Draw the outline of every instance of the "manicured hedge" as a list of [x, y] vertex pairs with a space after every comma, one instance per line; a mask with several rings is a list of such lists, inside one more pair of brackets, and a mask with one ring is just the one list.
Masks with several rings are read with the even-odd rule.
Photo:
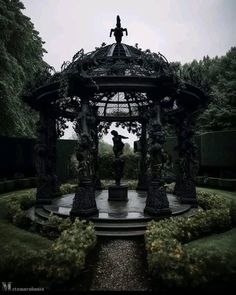
[[217, 178], [201, 176], [198, 176], [197, 179], [197, 185], [204, 187], [208, 187], [221, 189], [226, 190], [235, 191], [236, 189], [236, 179], [229, 179]]
[[68, 183], [64, 184], [60, 186], [60, 191], [62, 195], [66, 194], [75, 193], [77, 185], [75, 184], [71, 184]]
[[145, 236], [147, 255], [149, 269], [154, 285], [159, 283], [159, 286], [172, 287], [191, 287], [202, 286], [218, 278], [227, 277], [231, 271], [226, 263], [226, 256], [216, 249], [203, 252], [197, 249], [190, 249], [184, 245], [186, 243], [212, 233], [222, 232], [229, 229], [235, 224], [236, 216], [235, 203], [226, 202], [221, 198], [215, 195], [199, 192], [198, 197], [200, 205], [206, 209], [198, 209], [196, 213], [191, 217], [170, 218], [170, 219], [157, 222], [153, 221], [149, 223]]
[[0, 184], [0, 194], [3, 193], [12, 191], [17, 190], [23, 189], [32, 188], [37, 186], [37, 178], [35, 177], [29, 177], [31, 178], [27, 178], [10, 180], [1, 181]]
[[[122, 158], [123, 158], [125, 162], [124, 171], [124, 179], [136, 179], [138, 178], [139, 168], [139, 155], [137, 154], [130, 154], [126, 155], [123, 155]], [[111, 154], [107, 154], [100, 157], [99, 158], [99, 175], [101, 179], [112, 179], [114, 178], [112, 166], [112, 162], [114, 161], [114, 156]]]
[[[54, 241], [51, 247], [46, 250], [38, 251], [32, 251], [23, 257], [16, 257], [13, 253], [9, 253], [4, 259], [4, 264], [0, 266], [0, 275], [4, 275], [4, 279], [13, 280], [17, 278], [21, 278], [22, 282], [29, 283], [31, 279], [32, 282], [38, 282], [38, 286], [45, 287], [61, 284], [78, 277], [85, 266], [87, 256], [89, 252], [96, 244], [96, 236], [93, 224], [77, 219], [72, 223], [69, 217], [65, 219], [52, 215], [49, 219], [42, 227], [41, 233]], [[35, 200], [35, 194], [31, 192], [9, 198], [4, 204], [7, 212], [7, 218], [14, 224], [22, 228], [27, 229], [33, 224], [28, 217], [26, 210], [34, 204]], [[23, 272], [26, 276], [22, 277]]]

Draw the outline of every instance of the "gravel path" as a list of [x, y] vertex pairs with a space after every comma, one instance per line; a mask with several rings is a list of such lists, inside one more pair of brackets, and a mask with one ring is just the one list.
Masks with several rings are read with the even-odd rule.
[[150, 290], [148, 277], [143, 238], [123, 239], [108, 238], [100, 240], [100, 247], [98, 259], [91, 286], [91, 291], [144, 291]]

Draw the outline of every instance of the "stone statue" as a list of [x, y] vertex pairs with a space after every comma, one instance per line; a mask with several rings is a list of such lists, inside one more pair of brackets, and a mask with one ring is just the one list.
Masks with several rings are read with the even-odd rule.
[[124, 167], [125, 163], [123, 158], [119, 157], [121, 156], [123, 152], [124, 144], [121, 139], [127, 139], [129, 138], [118, 134], [118, 132], [112, 129], [111, 133], [113, 136], [113, 143], [114, 143], [113, 147], [113, 151], [115, 156], [115, 159], [112, 164], [113, 171], [113, 175], [115, 180], [115, 185], [113, 185], [109, 186], [108, 191], [108, 201], [128, 201], [128, 195], [127, 190], [128, 192], [128, 186], [124, 185], [121, 185], [121, 179], [124, 175]]
[[92, 151], [93, 146], [91, 138], [86, 134], [84, 132], [80, 137], [76, 154], [77, 159], [79, 162], [78, 169], [79, 181], [82, 182], [87, 180], [91, 180], [91, 179], [93, 175], [92, 162], [93, 162]]
[[115, 29], [111, 29], [110, 33], [110, 37], [111, 37], [113, 32], [117, 43], [121, 43], [122, 38], [123, 34], [123, 32], [126, 32], [126, 37], [128, 34], [128, 32], [126, 28], [125, 29], [121, 27], [120, 18], [118, 14], [117, 18], [117, 22], [116, 27]]
[[122, 139], [127, 139], [129, 138], [118, 134], [118, 132], [114, 130], [112, 130], [111, 133], [113, 136], [113, 151], [115, 155], [115, 158], [119, 158], [123, 153], [124, 143], [123, 144]]

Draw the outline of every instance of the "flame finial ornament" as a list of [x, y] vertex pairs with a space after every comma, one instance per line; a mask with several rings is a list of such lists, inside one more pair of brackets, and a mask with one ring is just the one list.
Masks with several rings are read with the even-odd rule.
[[121, 43], [123, 35], [123, 32], [125, 32], [127, 37], [128, 33], [128, 32], [126, 28], [125, 29], [121, 27], [121, 23], [119, 15], [118, 14], [117, 19], [116, 28], [112, 29], [111, 28], [110, 35], [111, 38], [113, 32], [117, 43]]

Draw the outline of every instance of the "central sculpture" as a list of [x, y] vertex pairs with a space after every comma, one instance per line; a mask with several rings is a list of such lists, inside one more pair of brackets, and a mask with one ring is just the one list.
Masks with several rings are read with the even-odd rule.
[[124, 173], [124, 159], [120, 158], [123, 153], [124, 144], [121, 139], [127, 139], [129, 138], [118, 134], [118, 132], [112, 129], [111, 133], [113, 136], [113, 150], [115, 157], [115, 158], [112, 164], [113, 168], [113, 172], [115, 181], [115, 185], [109, 186], [108, 191], [108, 200], [111, 201], [126, 201], [128, 200], [127, 193], [128, 187], [124, 185], [121, 185], [121, 178], [123, 177]]

